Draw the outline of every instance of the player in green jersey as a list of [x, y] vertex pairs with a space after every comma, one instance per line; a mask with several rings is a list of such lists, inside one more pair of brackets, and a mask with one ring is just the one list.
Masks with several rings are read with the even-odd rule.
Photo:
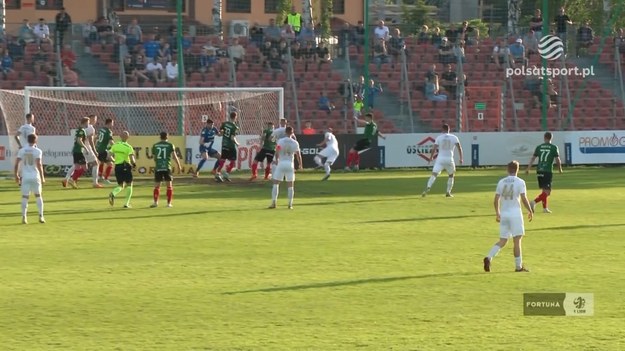
[[533, 212], [537, 202], [542, 202], [543, 210], [544, 213], [551, 213], [551, 211], [548, 207], [548, 198], [551, 193], [553, 173], [553, 167], [554, 161], [558, 168], [560, 174], [563, 172], [558, 147], [552, 143], [552, 133], [547, 131], [544, 135], [544, 143], [537, 146], [529, 162], [526, 172], [528, 174], [535, 160], [538, 159], [537, 169], [536, 174], [537, 174], [538, 184], [542, 191], [531, 203], [532, 210]]
[[346, 170], [350, 170], [350, 169], [355, 171], [359, 169], [360, 153], [364, 152], [369, 149], [374, 138], [378, 136], [385, 139], [385, 136], [380, 133], [378, 129], [377, 125], [373, 120], [373, 114], [368, 112], [365, 116], [365, 121], [363, 121], [354, 116], [355, 121], [360, 124], [364, 124], [365, 128], [364, 133], [364, 137], [356, 142], [356, 143], [350, 150], [347, 156], [346, 165]]
[[252, 175], [249, 181], [255, 180], [257, 176], [258, 165], [266, 159], [266, 164], [264, 176], [264, 180], [268, 180], [271, 172], [271, 164], [273, 161], [276, 145], [276, 141], [273, 136], [274, 128], [274, 122], [268, 122], [266, 128], [261, 132], [260, 137], [262, 141], [262, 148], [255, 157], [251, 167], [252, 171]]
[[[96, 143], [96, 149], [98, 160], [100, 161], [98, 170], [101, 180], [109, 184], [111, 183], [109, 179], [111, 173], [113, 168], [113, 163], [107, 151], [114, 142], [112, 129], [114, 125], [114, 121], [110, 118], [107, 118], [105, 122], [105, 127], [98, 130], [97, 138]], [[105, 171], [104, 169], [105, 163], [107, 167]]]
[[[215, 179], [220, 182], [222, 181], [222, 175], [226, 181], [230, 181], [229, 174], [235, 166], [237, 158], [237, 147], [239, 144], [236, 138], [240, 128], [236, 125], [238, 114], [234, 111], [229, 114], [229, 120], [225, 122], [221, 125], [220, 132], [222, 136], [222, 148], [221, 157], [217, 164], [217, 171], [215, 175]], [[230, 161], [224, 173], [220, 174], [227, 159]]]
[[154, 208], [158, 206], [158, 202], [160, 194], [160, 186], [163, 181], [167, 182], [167, 207], [172, 207], [173, 189], [173, 181], [171, 163], [173, 157], [180, 172], [182, 170], [179, 158], [175, 151], [175, 146], [168, 141], [168, 134], [165, 132], [161, 132], [160, 137], [160, 141], [156, 143], [152, 146], [152, 153], [155, 163], [155, 184], [153, 194], [154, 202], [150, 207]]
[[70, 184], [73, 188], [77, 189], [77, 179], [86, 171], [86, 160], [83, 151], [86, 147], [86, 142], [87, 138], [85, 129], [88, 125], [90, 120], [89, 117], [82, 117], [79, 128], [76, 129], [72, 151], [73, 159], [73, 166], [68, 171], [66, 177], [62, 181], [63, 187], [67, 187], [69, 181], [72, 180]]
[[125, 187], [126, 189], [126, 200], [124, 208], [131, 208], [130, 201], [133, 191], [133, 179], [132, 168], [136, 167], [136, 161], [134, 149], [127, 141], [129, 137], [129, 132], [123, 131], [120, 137], [121, 141], [116, 142], [111, 147], [109, 152], [113, 154], [115, 166], [115, 175], [118, 185], [109, 195], [109, 203], [113, 207], [115, 198]]

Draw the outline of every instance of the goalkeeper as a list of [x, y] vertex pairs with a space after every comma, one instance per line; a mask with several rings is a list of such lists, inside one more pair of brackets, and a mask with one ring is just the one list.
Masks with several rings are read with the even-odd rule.
[[114, 205], [115, 197], [126, 187], [126, 200], [124, 208], [131, 208], [130, 201], [133, 191], [133, 178], [132, 169], [136, 167], [136, 160], [133, 147], [127, 142], [129, 136], [129, 132], [125, 131], [120, 136], [121, 140], [113, 144], [109, 152], [113, 154], [115, 165], [115, 176], [118, 184], [109, 195], [109, 202], [112, 207]]

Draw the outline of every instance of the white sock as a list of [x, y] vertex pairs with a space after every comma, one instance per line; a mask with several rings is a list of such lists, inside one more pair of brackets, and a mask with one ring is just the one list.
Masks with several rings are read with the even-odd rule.
[[272, 203], [276, 204], [278, 196], [279, 192], [279, 184], [274, 184], [272, 188]]
[[432, 175], [431, 175], [427, 183], [427, 188], [430, 189], [434, 183], [436, 179], [436, 176]]
[[98, 183], [98, 166], [97, 164], [92, 167], [92, 175], [93, 183], [96, 184]]
[[22, 201], [21, 205], [22, 215], [24, 218], [27, 214], [28, 204], [28, 198], [22, 197]]
[[294, 188], [292, 187], [288, 187], [288, 205], [291, 206], [292, 206], [293, 202], [294, 192]]
[[76, 168], [75, 169], [75, 165], [72, 165], [68, 171], [66, 175], [65, 179], [68, 180], [70, 179]]
[[492, 261], [493, 258], [498, 254], [501, 249], [498, 245], [494, 245], [489, 252], [487, 257]]
[[319, 156], [315, 156], [314, 159], [315, 163], [319, 166], [321, 167], [322, 165], [322, 160]]
[[39, 213], [39, 216], [43, 216], [44, 210], [44, 206], [43, 199], [40, 195], [39, 197], [36, 197], [36, 202]]
[[522, 256], [518, 256], [520, 257], [515, 257], [515, 265], [517, 269], [523, 268], [522, 267]]
[[454, 179], [453, 177], [449, 177], [447, 183], [447, 193], [451, 193], [451, 191], [453, 187], [454, 183]]
[[325, 163], [324, 165], [324, 169], [326, 173], [326, 175], [329, 175], [331, 171], [331, 168], [329, 163]]

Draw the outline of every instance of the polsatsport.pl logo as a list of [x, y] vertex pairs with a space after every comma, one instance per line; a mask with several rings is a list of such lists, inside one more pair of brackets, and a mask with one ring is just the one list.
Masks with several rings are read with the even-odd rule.
[[525, 67], [515, 68], [506, 68], [505, 73], [507, 79], [513, 76], [537, 76], [541, 77], [546, 76], [550, 78], [554, 78], [560, 76], [575, 76], [584, 78], [595, 75], [594, 66], [584, 68], [576, 67], [564, 67], [560, 68], [556, 67], [553, 68], [549, 67], [534, 67], [529, 68]]

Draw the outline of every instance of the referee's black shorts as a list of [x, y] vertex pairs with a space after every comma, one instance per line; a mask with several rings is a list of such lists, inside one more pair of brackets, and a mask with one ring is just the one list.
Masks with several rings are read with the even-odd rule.
[[133, 180], [132, 167], [130, 164], [126, 163], [121, 163], [123, 164], [116, 164], [115, 167], [115, 174], [116, 180], [119, 185], [123, 185], [123, 183], [127, 183], [128, 184], [132, 182]]

